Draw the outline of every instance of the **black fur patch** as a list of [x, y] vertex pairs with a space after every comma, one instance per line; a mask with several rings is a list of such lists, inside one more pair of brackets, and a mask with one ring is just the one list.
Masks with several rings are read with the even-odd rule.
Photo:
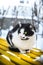
[[18, 48], [9, 47], [9, 48], [11, 51], [20, 52]]

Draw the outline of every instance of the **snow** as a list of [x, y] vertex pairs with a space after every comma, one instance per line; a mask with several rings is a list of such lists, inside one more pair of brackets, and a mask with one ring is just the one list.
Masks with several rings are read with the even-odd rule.
[[6, 38], [7, 34], [9, 30], [7, 29], [8, 30], [4, 30], [2, 29], [1, 31], [2, 33], [0, 37], [1, 38], [7, 39]]
[[39, 25], [39, 32], [36, 33], [37, 35], [36, 45], [34, 47], [41, 49], [43, 52], [43, 42], [42, 31], [43, 30], [42, 23], [43, 25], [42, 21]]
[[36, 17], [35, 15], [33, 19], [37, 21], [38, 20], [37, 15]]
[[[22, 17], [21, 18], [23, 17], [24, 18], [30, 19], [30, 18], [32, 15], [32, 7], [34, 6], [34, 2], [37, 1], [36, 2], [39, 1], [39, 0], [36, 1], [37, 0], [31, 0], [32, 1], [28, 0], [24, 0], [24, 4], [22, 4], [21, 5], [20, 0], [10, 0], [12, 1], [8, 0], [3, 0], [5, 1], [1, 0], [0, 1], [0, 7], [3, 12], [3, 6], [5, 10], [7, 10], [9, 6], [9, 9], [7, 15], [4, 16], [7, 17], [13, 17], [12, 14], [12, 10], [14, 7], [15, 6], [19, 8], [17, 9], [19, 13], [18, 14], [18, 18]], [[26, 1], [29, 1], [29, 4], [26, 3]], [[21, 12], [24, 11], [24, 14]], [[20, 11], [21, 6], [22, 8]], [[5, 3], [6, 2], [8, 3]], [[13, 3], [13, 4], [12, 5], [12, 3]], [[15, 14], [15, 16], [16, 16], [16, 15]], [[36, 18], [35, 17], [35, 19], [36, 19]]]

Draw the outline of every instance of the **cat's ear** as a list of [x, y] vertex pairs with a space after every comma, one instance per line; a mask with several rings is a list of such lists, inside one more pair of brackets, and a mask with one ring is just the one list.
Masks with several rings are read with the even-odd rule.
[[19, 24], [19, 27], [21, 27], [21, 22], [17, 23]]

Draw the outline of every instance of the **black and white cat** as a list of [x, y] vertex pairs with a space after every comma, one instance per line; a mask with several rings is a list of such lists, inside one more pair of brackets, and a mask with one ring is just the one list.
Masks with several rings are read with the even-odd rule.
[[25, 53], [33, 48], [33, 44], [34, 45], [36, 40], [35, 31], [35, 27], [28, 23], [20, 23], [16, 25], [13, 29], [9, 31], [6, 38], [8, 43], [10, 44], [10, 48], [13, 49], [14, 47], [14, 51], [20, 51], [21, 53]]

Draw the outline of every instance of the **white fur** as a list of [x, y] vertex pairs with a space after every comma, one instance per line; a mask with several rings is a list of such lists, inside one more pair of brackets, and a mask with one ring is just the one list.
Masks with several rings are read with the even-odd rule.
[[21, 22], [19, 22], [19, 26], [21, 27]]
[[26, 40], [21, 40], [17, 32], [17, 30], [13, 35], [12, 41], [16, 47], [20, 49], [21, 50], [32, 49], [34, 44], [36, 43], [36, 38], [35, 34], [32, 36], [28, 38], [30, 39]]
[[20, 38], [25, 37], [25, 34], [22, 34], [24, 33], [24, 29], [22, 28], [20, 31], [21, 33], [19, 33], [19, 37], [22, 37]]
[[30, 27], [31, 28], [32, 28], [31, 24]]
[[24, 29], [23, 28], [19, 31], [22, 33], [24, 33]]

